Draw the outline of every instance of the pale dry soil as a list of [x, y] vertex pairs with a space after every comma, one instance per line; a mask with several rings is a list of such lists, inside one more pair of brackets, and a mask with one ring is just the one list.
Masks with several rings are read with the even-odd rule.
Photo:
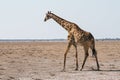
[[[90, 49], [89, 52], [89, 58], [88, 58], [84, 68], [83, 71], [75, 71], [75, 52], [74, 47], [72, 47], [67, 56], [66, 71], [67, 72], [61, 72], [61, 71], [63, 67], [63, 62], [64, 54], [67, 44], [66, 42], [0, 42], [0, 80], [120, 80], [120, 41], [96, 41], [96, 48], [98, 53], [98, 57], [101, 71], [92, 70], [94, 69], [92, 68], [96, 69], [96, 63], [94, 57], [92, 57], [92, 53]], [[80, 46], [78, 46], [79, 64], [79, 68], [80, 70], [83, 60], [84, 56], [84, 52], [82, 47]]]

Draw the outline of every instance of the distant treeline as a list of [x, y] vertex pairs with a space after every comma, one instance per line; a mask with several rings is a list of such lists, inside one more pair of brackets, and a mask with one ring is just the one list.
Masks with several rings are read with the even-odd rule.
[[[0, 42], [40, 42], [38, 41], [43, 42], [63, 42], [68, 40], [66, 39], [0, 39]], [[112, 38], [105, 38], [103, 39], [96, 39], [97, 41], [101, 40], [99, 41], [112, 40], [120, 40], [120, 38], [114, 38], [116, 39]]]
[[120, 38], [105, 38], [101, 39], [95, 39], [98, 40], [103, 40], [101, 41], [108, 40], [120, 40]]
[[46, 41], [44, 42], [54, 42], [57, 41], [55, 42], [59, 41], [57, 42], [66, 41], [66, 39], [0, 39], [0, 42], [40, 42], [38, 41], [42, 42]]

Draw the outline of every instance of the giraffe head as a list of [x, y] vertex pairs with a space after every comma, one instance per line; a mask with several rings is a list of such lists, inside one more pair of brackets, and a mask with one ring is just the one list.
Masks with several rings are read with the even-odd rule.
[[47, 11], [49, 12], [47, 13], [46, 14], [44, 21], [46, 21], [52, 18], [51, 17], [50, 14], [51, 16], [51, 11]]

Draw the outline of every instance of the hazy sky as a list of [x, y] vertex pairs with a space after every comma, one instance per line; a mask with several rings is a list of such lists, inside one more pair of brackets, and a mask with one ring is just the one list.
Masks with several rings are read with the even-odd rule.
[[66, 39], [67, 37], [67, 32], [59, 25], [54, 21], [52, 19], [45, 22], [43, 21], [46, 13], [47, 11], [51, 11], [57, 15], [67, 20], [75, 23], [79, 25], [79, 27], [83, 29], [92, 33], [95, 37], [96, 38], [120, 38], [120, 0], [0, 0], [0, 39], [57, 39], [61, 38]]

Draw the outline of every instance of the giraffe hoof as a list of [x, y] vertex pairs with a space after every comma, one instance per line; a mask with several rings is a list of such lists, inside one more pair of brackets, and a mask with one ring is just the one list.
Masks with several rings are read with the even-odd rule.
[[97, 71], [100, 71], [100, 69], [97, 69]]
[[65, 72], [65, 69], [64, 69], [62, 70], [61, 71], [61, 72]]
[[79, 70], [82, 71], [82, 68]]
[[75, 71], [78, 71], [78, 68], [76, 68]]
[[100, 71], [99, 67], [98, 69], [90, 68], [94, 71]]

